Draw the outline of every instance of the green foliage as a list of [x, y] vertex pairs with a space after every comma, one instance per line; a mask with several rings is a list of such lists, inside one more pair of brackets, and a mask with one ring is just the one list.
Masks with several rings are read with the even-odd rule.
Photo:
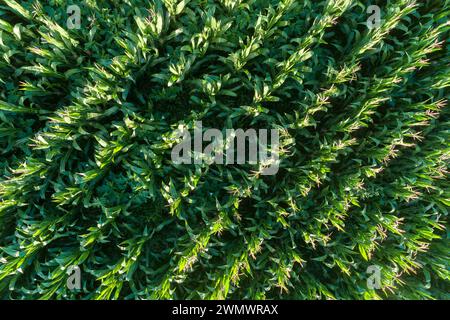
[[[180, 0], [30, 1], [0, 0], [0, 297], [7, 299], [366, 299], [448, 299], [450, 272], [449, 235], [447, 218], [450, 201], [449, 166], [450, 152], [450, 119], [447, 104], [450, 83], [449, 0]], [[191, 129], [201, 119], [205, 128], [281, 128], [280, 170], [276, 176], [263, 176], [258, 164], [231, 165], [205, 164], [177, 165], [171, 162], [174, 132], [181, 126]], [[81, 7], [81, 29], [66, 29], [67, 5], [76, 4]], [[81, 266], [82, 290], [70, 291], [66, 284], [68, 267]], [[380, 28], [367, 29], [367, 6], [376, 4], [383, 10]], [[367, 288], [368, 266], [381, 267], [381, 289]]]

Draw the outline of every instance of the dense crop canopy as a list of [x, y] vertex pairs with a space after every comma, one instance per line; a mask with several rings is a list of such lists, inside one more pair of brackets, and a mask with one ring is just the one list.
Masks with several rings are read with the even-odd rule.
[[[6, 299], [357, 299], [449, 298], [450, 256], [448, 233], [450, 134], [448, 99], [450, 83], [450, 0], [140, 0], [32, 1], [0, 0], [0, 297]], [[214, 163], [176, 164], [171, 157], [179, 128], [194, 132], [200, 120], [204, 129], [276, 129], [280, 134], [278, 173], [263, 176], [261, 163], [226, 164]], [[81, 289], [68, 286], [68, 270], [80, 269]], [[379, 25], [369, 25], [371, 5], [381, 9]], [[68, 17], [68, 5], [79, 6], [79, 27]], [[378, 270], [379, 285], [370, 286]]]

